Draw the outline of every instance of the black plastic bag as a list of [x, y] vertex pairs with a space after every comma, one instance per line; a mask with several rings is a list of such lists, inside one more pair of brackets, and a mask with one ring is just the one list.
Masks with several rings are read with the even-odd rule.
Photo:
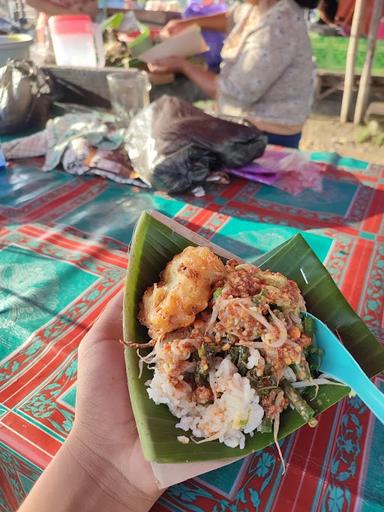
[[163, 96], [138, 113], [130, 124], [127, 137], [127, 150], [135, 169], [143, 180], [156, 189], [171, 192], [181, 192], [204, 180], [209, 172], [227, 168], [237, 168], [247, 164], [263, 154], [266, 146], [266, 139], [256, 127], [236, 123], [210, 116], [192, 105], [175, 97]]
[[50, 78], [39, 69], [33, 62], [24, 60], [10, 60], [6, 65], [0, 68], [0, 134], [11, 134], [16, 132], [25, 130], [29, 125], [34, 124], [38, 128], [44, 128], [48, 118], [48, 114], [53, 98], [53, 87]]

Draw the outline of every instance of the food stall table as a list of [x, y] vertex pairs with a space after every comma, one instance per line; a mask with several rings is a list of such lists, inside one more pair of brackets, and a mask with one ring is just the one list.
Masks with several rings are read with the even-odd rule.
[[[206, 196], [198, 198], [188, 194], [174, 196], [117, 184], [95, 177], [76, 177], [60, 171], [41, 172], [42, 159], [19, 162], [0, 172], [0, 465], [0, 511], [15, 511], [69, 433], [73, 422], [76, 391], [77, 347], [83, 335], [109, 301], [122, 287], [127, 263], [127, 251], [135, 222], [144, 209], [157, 209], [250, 262], [300, 231], [326, 266], [347, 299], [377, 337], [382, 339], [384, 235], [383, 230], [384, 168], [319, 152], [311, 158], [326, 167], [322, 193], [308, 190], [296, 197], [271, 187], [234, 178], [229, 186], [211, 184], [206, 187]], [[153, 508], [154, 512], [253, 511], [380, 511], [384, 502], [384, 430], [355, 395], [320, 415], [317, 429], [305, 427], [282, 442], [282, 449], [287, 465], [285, 476], [273, 446], [226, 467], [170, 488]], [[384, 390], [384, 379], [379, 375], [374, 382]]]

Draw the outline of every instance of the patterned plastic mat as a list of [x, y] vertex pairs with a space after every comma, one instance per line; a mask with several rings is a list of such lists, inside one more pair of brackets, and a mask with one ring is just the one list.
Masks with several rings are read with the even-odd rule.
[[[77, 178], [58, 171], [42, 174], [40, 159], [0, 172], [0, 511], [14, 512], [70, 431], [73, 419], [76, 390], [77, 347], [85, 331], [123, 282], [127, 260], [126, 253], [135, 222], [144, 209], [157, 209], [249, 261], [278, 245], [300, 231], [327, 267], [346, 297], [376, 336], [382, 337], [384, 246], [383, 241], [384, 169], [361, 162], [342, 159], [330, 154], [316, 154], [311, 157], [326, 166], [323, 192], [306, 191], [295, 197], [273, 188], [236, 179], [228, 187], [211, 185], [202, 199], [186, 195], [174, 197], [119, 185], [96, 178]], [[232, 465], [169, 489], [154, 507], [154, 511], [243, 511], [383, 511], [384, 498], [384, 429], [371, 416], [358, 398], [350, 398], [324, 413], [316, 430], [304, 428], [284, 441], [282, 448], [288, 466], [284, 477], [273, 447]], [[384, 386], [383, 377], [377, 377], [378, 385]]]

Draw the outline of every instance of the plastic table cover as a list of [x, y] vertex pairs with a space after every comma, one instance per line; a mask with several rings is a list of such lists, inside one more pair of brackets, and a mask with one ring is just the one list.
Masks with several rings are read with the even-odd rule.
[[[383, 242], [384, 168], [323, 153], [311, 157], [326, 167], [323, 192], [306, 191], [295, 197], [271, 187], [233, 178], [230, 186], [208, 185], [206, 197], [196, 198], [190, 195], [169, 196], [120, 185], [97, 178], [74, 177], [59, 171], [41, 173], [42, 160], [28, 161], [0, 171], [0, 511], [15, 511], [70, 431], [74, 415], [76, 389], [77, 347], [85, 331], [110, 299], [122, 287], [127, 261], [127, 251], [135, 221], [144, 209], [157, 209], [249, 261], [271, 249], [300, 231], [326, 266], [348, 300], [378, 338], [382, 338], [384, 246]], [[284, 440], [282, 448], [288, 467], [284, 477], [274, 446], [224, 468], [170, 488], [154, 507], [153, 511], [214, 511], [270, 511], [287, 510], [309, 512], [382, 511], [384, 499], [384, 428], [372, 417], [359, 399], [355, 397], [343, 401], [321, 415], [318, 428], [312, 430], [306, 427]], [[375, 382], [384, 389], [384, 379], [380, 375]]]

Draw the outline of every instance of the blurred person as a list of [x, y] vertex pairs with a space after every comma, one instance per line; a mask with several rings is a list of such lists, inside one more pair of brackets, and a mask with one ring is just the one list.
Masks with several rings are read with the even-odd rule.
[[338, 0], [320, 0], [318, 8], [320, 18], [322, 22], [329, 25], [334, 25], [335, 21], [339, 3]]
[[176, 34], [193, 24], [198, 24], [201, 28], [228, 32], [221, 54], [222, 60], [220, 72], [216, 74], [200, 67], [181, 57], [171, 57], [150, 64], [150, 70], [157, 72], [178, 72], [183, 74], [198, 86], [209, 96], [217, 101], [219, 113], [246, 119], [266, 134], [270, 143], [296, 148], [299, 144], [303, 125], [310, 113], [314, 89], [314, 68], [304, 9], [316, 7], [318, 0], [249, 0], [244, 3], [236, 5], [227, 12], [208, 16], [170, 21], [162, 32], [171, 35]]

